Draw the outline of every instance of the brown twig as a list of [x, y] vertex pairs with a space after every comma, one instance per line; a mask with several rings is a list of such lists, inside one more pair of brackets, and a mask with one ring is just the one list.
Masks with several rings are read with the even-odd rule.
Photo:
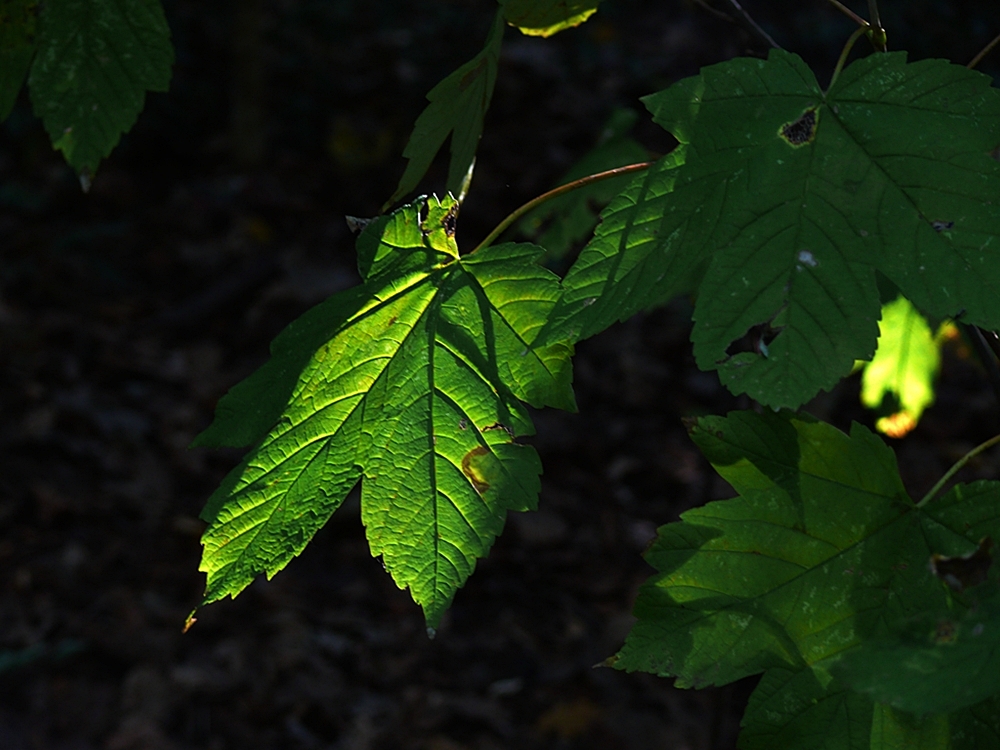
[[990, 42], [967, 64], [967, 68], [974, 69], [982, 59], [986, 57], [1000, 42], [1000, 34], [999, 34]]

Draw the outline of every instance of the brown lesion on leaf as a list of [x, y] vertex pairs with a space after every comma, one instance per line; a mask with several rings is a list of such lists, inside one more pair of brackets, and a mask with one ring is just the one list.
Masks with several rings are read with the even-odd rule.
[[463, 474], [466, 476], [478, 494], [482, 495], [488, 490], [490, 486], [474, 463], [476, 459], [487, 454], [490, 451], [484, 446], [478, 446], [466, 453], [462, 460], [461, 466]]
[[495, 430], [499, 430], [504, 432], [513, 440], [515, 437], [513, 430], [499, 421], [497, 421], [490, 425], [484, 427], [479, 430], [483, 433]]
[[797, 148], [812, 142], [815, 138], [818, 121], [818, 107], [810, 107], [801, 116], [794, 121], [782, 125], [778, 132], [779, 136], [791, 146]]

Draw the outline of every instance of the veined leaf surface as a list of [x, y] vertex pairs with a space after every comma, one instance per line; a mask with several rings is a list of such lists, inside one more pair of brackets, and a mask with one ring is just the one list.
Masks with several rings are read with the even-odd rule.
[[502, 12], [498, 11], [482, 51], [431, 89], [427, 96], [429, 104], [417, 119], [412, 133], [403, 153], [408, 162], [394, 194], [386, 203], [383, 210], [413, 191], [418, 185], [447, 138], [451, 136], [450, 148], [451, 156], [446, 186], [449, 192], [458, 196], [464, 195], [473, 166], [486, 112], [489, 107], [496, 81], [501, 45], [505, 26]]
[[848, 436], [829, 425], [794, 415], [736, 412], [725, 418], [702, 418], [691, 429], [692, 438], [739, 496], [683, 513], [681, 521], [662, 527], [646, 558], [660, 572], [643, 585], [634, 609], [638, 619], [614, 665], [674, 677], [681, 687], [724, 684], [755, 673], [765, 673], [745, 715], [743, 748], [781, 747], [786, 750], [865, 747], [872, 730], [873, 700], [852, 690], [831, 671], [843, 654], [920, 612], [964, 607], [929, 569], [931, 554], [964, 555], [979, 548], [979, 539], [1000, 532], [1000, 483], [988, 482], [956, 487], [946, 497], [918, 509], [903, 490], [892, 451], [866, 429], [855, 424]]
[[[882, 271], [919, 310], [936, 317], [955, 317], [991, 328], [999, 327], [1000, 266], [996, 247], [1000, 233], [1000, 164], [988, 154], [1000, 144], [1000, 94], [985, 75], [936, 59], [907, 64], [905, 53], [874, 54], [848, 66], [828, 92], [823, 92], [808, 67], [795, 55], [774, 49], [766, 61], [743, 58], [704, 68], [701, 73], [645, 100], [656, 121], [676, 136], [684, 152], [668, 184], [656, 191], [632, 189], [611, 205], [604, 219], [618, 228], [615, 233], [600, 230], [566, 278], [566, 297], [558, 313], [563, 330], [586, 336], [635, 311], [634, 296], [618, 293], [622, 268], [644, 268], [641, 299], [648, 304], [686, 290], [693, 270], [697, 297], [692, 338], [699, 367], [717, 370], [728, 387], [774, 407], [799, 405], [846, 374], [857, 359], [869, 359], [875, 348], [879, 303], [874, 271]], [[750, 331], [750, 352], [732, 346]], [[601, 303], [602, 289], [613, 297]]]
[[364, 285], [328, 299], [275, 339], [271, 361], [220, 401], [216, 422], [197, 440], [200, 445], [254, 444], [244, 461], [232, 471], [207, 504], [202, 568], [208, 575], [205, 603], [235, 595], [261, 573], [274, 574], [300, 552], [362, 476], [362, 517], [373, 554], [379, 555], [399, 586], [409, 588], [432, 628], [502, 529], [507, 510], [530, 510], [536, 506], [541, 466], [534, 449], [514, 439], [534, 432], [523, 402], [573, 409], [569, 344], [532, 348], [533, 340], [559, 293], [557, 277], [534, 263], [543, 250], [533, 245], [504, 244], [461, 258], [453, 239], [457, 203], [451, 199], [422, 199], [368, 225], [358, 244]]
[[115, 2], [94, 2], [90, 0], [47, 0], [39, 20], [38, 49], [27, 81], [35, 114], [41, 118], [55, 148], [63, 152], [67, 161], [77, 172], [92, 174], [117, 143], [122, 133], [130, 129], [143, 107], [146, 91], [165, 91], [169, 83], [174, 56], [169, 30], [159, 0], [119, 0]]

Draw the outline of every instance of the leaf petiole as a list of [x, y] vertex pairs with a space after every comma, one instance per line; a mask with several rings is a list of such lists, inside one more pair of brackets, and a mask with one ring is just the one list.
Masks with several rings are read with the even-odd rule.
[[977, 446], [960, 458], [927, 493], [917, 504], [917, 507], [922, 507], [928, 503], [947, 483], [950, 479], [974, 457], [987, 450], [1000, 442], [1000, 435], [997, 435]]
[[839, 58], [830, 81], [827, 91], [828, 92], [832, 89], [854, 45], [861, 36], [871, 33], [871, 28], [866, 22], [864, 26], [859, 27], [849, 38]]
[[470, 251], [470, 254], [489, 246], [508, 228], [520, 218], [533, 209], [551, 199], [593, 183], [631, 173], [646, 170], [655, 163], [651, 161], [625, 166], [586, 176], [565, 184], [538, 196], [520, 207], [510, 214], [493, 229], [486, 238]]
[[965, 66], [970, 69], [974, 69], [978, 64], [983, 59], [1000, 43], [1000, 33], [991, 41]]

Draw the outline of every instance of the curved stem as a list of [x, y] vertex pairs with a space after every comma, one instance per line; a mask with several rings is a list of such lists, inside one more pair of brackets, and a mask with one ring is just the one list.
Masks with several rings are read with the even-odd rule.
[[536, 207], [551, 199], [593, 183], [623, 175], [648, 169], [655, 163], [651, 161], [624, 166], [603, 172], [585, 176], [542, 194], [521, 206], [509, 215], [494, 228], [484, 240], [471, 250], [470, 254], [491, 245], [503, 232], [524, 215]]
[[865, 25], [858, 28], [851, 36], [848, 40], [838, 60], [829, 85], [826, 92], [828, 92], [832, 89], [841, 71], [845, 64], [849, 54], [857, 40], [863, 35], [869, 33], [870, 27], [866, 22]]
[[930, 501], [947, 483], [956, 473], [968, 463], [971, 459], [1000, 442], [1000, 435], [996, 435], [983, 443], [977, 446], [967, 453], [952, 466], [945, 474], [917, 504], [917, 507], [922, 507]]
[[986, 57], [1000, 42], [1000, 33], [990, 42], [965, 66], [970, 69], [974, 69], [982, 59]]
[[828, 0], [832, 5], [863, 27], [867, 27], [869, 26], [868, 22], [838, 1], [839, 0]]

